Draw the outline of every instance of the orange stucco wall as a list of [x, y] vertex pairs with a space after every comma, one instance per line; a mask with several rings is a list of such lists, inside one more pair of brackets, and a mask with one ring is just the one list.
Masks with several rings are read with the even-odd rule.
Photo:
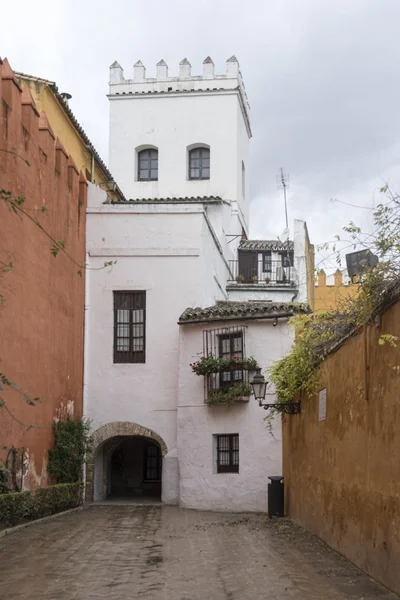
[[378, 345], [379, 336], [384, 332], [400, 336], [400, 300], [382, 315], [380, 328], [373, 323], [348, 341], [325, 361], [321, 369], [321, 388], [327, 388], [326, 419], [319, 421], [319, 393], [311, 398], [303, 397], [301, 415], [285, 417], [283, 429], [283, 460], [286, 489], [286, 510], [289, 515], [372, 576], [400, 594], [400, 377], [389, 365], [400, 365], [400, 347], [392, 348]]
[[313, 308], [314, 312], [318, 313], [336, 310], [341, 310], [348, 298], [356, 297], [359, 287], [357, 284], [344, 284], [341, 271], [337, 270], [334, 274], [334, 281], [333, 285], [327, 285], [325, 272], [322, 269], [318, 274], [317, 280], [314, 287], [314, 303]]
[[[13, 263], [13, 268], [0, 279], [0, 291], [4, 298], [0, 311], [0, 371], [32, 396], [41, 398], [35, 407], [28, 406], [21, 394], [6, 389], [0, 395], [6, 402], [6, 407], [0, 408], [0, 446], [25, 448], [26, 471], [18, 473], [25, 490], [48, 482], [46, 468], [49, 448], [53, 445], [52, 424], [55, 417], [69, 413], [78, 418], [82, 413], [84, 295], [84, 272], [81, 278], [77, 273], [78, 267], [61, 252], [55, 259], [50, 252], [51, 242], [42, 230], [26, 216], [20, 217], [8, 209], [4, 202], [0, 202], [0, 261]], [[28, 90], [21, 91], [8, 64], [5, 60], [0, 66], [0, 188], [11, 191], [12, 195], [26, 197], [23, 207], [33, 219], [37, 218], [55, 239], [64, 241], [66, 250], [75, 261], [83, 263], [85, 259], [85, 213], [87, 184], [52, 133], [44, 113], [39, 116]], [[0, 459], [5, 460], [7, 450], [0, 450]], [[39, 212], [44, 205], [47, 213]]]

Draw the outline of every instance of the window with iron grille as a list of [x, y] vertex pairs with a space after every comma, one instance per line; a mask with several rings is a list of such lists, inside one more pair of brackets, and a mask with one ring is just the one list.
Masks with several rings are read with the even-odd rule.
[[144, 480], [147, 482], [155, 482], [161, 480], [162, 458], [161, 451], [160, 447], [156, 444], [151, 443], [145, 448], [144, 465]]
[[158, 180], [158, 149], [146, 149], [138, 152], [138, 181], [153, 181]]
[[227, 435], [216, 435], [217, 453], [217, 473], [239, 473], [239, 434], [229, 434]]
[[293, 267], [294, 263], [294, 252], [295, 251], [291, 250], [289, 251], [281, 252], [281, 258], [282, 266], [285, 267]]
[[196, 179], [210, 179], [210, 148], [196, 148], [189, 151], [189, 179], [195, 180]]
[[270, 273], [271, 273], [272, 269], [272, 262], [271, 255], [271, 251], [267, 251], [263, 253], [263, 272]]
[[[226, 359], [233, 357], [239, 359], [243, 358], [243, 332], [239, 331], [225, 334], [219, 336], [219, 357]], [[243, 380], [243, 370], [237, 370], [233, 371], [224, 371], [220, 373], [220, 387], [227, 387], [232, 383]]]
[[[245, 333], [247, 326], [239, 325], [219, 328], [207, 330], [203, 330], [203, 356], [212, 357], [230, 358], [230, 356], [234, 356], [238, 358], [246, 358]], [[212, 373], [204, 378], [204, 398], [206, 402], [210, 391], [225, 387], [229, 387], [232, 383], [239, 382], [247, 383], [249, 372], [241, 370], [235, 370]]]
[[114, 363], [145, 363], [145, 335], [146, 291], [114, 291]]

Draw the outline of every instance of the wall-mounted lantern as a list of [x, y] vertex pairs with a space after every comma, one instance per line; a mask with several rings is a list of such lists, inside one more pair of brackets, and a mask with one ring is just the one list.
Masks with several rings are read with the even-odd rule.
[[301, 407], [300, 402], [269, 403], [264, 403], [265, 399], [268, 382], [266, 382], [264, 377], [261, 373], [261, 368], [257, 366], [256, 373], [251, 382], [252, 387], [254, 396], [260, 407], [262, 407], [266, 410], [273, 408], [283, 413], [290, 414], [296, 414], [300, 412]]

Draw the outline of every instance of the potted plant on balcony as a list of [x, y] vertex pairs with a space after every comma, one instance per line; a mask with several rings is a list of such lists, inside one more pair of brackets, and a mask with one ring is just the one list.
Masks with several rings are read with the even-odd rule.
[[219, 373], [225, 371], [236, 371], [240, 370], [247, 371], [252, 371], [257, 369], [257, 361], [254, 357], [244, 358], [239, 358], [232, 355], [228, 358], [215, 357], [211, 355], [207, 356], [204, 356], [196, 362], [190, 364], [192, 371], [199, 376], [207, 376], [215, 373]]
[[269, 285], [271, 281], [270, 277], [266, 277], [265, 280], [266, 285]]
[[240, 284], [240, 283], [244, 283], [245, 282], [245, 278], [242, 274], [238, 274], [236, 277], [236, 282]]
[[258, 284], [259, 279], [258, 276], [259, 275], [256, 275], [252, 276], [252, 281], [254, 284]]
[[248, 398], [252, 392], [252, 388], [249, 383], [241, 382], [236, 382], [225, 388], [214, 389], [209, 391], [206, 403], [210, 406], [217, 405], [225, 405], [230, 406], [239, 400], [248, 400]]

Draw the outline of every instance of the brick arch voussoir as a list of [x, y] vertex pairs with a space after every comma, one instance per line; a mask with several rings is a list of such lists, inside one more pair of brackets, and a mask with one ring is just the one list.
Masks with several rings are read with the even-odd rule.
[[93, 501], [94, 489], [94, 465], [96, 453], [103, 444], [109, 440], [116, 437], [133, 436], [142, 436], [153, 440], [159, 444], [163, 456], [167, 455], [168, 449], [166, 443], [157, 433], [136, 423], [130, 422], [112, 422], [102, 426], [92, 434], [92, 445], [91, 452], [88, 454], [86, 464], [86, 501]]

